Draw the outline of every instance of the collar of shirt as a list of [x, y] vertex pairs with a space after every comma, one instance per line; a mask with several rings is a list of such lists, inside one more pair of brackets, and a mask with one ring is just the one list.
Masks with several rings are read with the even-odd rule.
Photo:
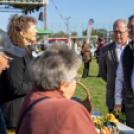
[[[124, 49], [127, 44], [128, 44], [128, 40], [127, 40], [126, 44], [122, 46], [120, 45], [116, 42], [115, 43], [116, 48]], [[134, 43], [133, 42], [133, 44], [134, 44]]]

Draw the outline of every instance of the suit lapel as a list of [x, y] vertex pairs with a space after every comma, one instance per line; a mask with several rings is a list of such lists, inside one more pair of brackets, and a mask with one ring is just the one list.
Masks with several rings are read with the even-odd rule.
[[117, 65], [119, 61], [118, 59], [117, 52], [115, 44], [115, 42], [113, 42], [113, 44], [111, 46], [111, 56], [113, 60], [113, 63]]

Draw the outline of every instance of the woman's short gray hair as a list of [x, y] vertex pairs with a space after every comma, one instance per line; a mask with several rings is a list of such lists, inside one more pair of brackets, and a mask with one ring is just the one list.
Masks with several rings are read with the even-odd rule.
[[31, 64], [31, 72], [33, 79], [33, 80], [37, 85], [39, 87], [44, 89], [45, 90], [54, 90], [58, 88], [61, 81], [63, 81], [68, 84], [70, 84], [73, 79], [76, 75], [77, 70], [81, 67], [82, 61], [81, 56], [78, 55], [66, 45], [64, 44], [55, 43], [41, 55], [33, 60]]

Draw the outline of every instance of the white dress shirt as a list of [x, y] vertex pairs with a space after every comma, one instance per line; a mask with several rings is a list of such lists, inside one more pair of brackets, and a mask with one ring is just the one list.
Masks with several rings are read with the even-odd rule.
[[128, 40], [126, 44], [125, 43], [125, 47], [124, 47], [122, 52], [121, 53], [121, 54], [118, 67], [116, 72], [115, 87], [115, 105], [121, 105], [122, 101], [121, 92], [122, 94], [123, 85], [124, 81], [123, 83], [124, 78], [123, 73], [122, 62], [121, 58], [123, 54], [125, 48], [128, 43]]
[[128, 45], [128, 41], [124, 46], [122, 46], [115, 42], [117, 55], [118, 61], [120, 61], [120, 57], [122, 52], [126, 46], [127, 43]]

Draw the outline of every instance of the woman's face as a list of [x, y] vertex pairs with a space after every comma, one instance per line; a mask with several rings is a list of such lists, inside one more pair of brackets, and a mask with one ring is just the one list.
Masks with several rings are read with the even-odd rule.
[[32, 42], [35, 42], [36, 40], [36, 35], [38, 32], [36, 29], [35, 23], [34, 25], [32, 22], [29, 22], [30, 27], [29, 27], [25, 33], [25, 38], [24, 36], [26, 43], [27, 41], [27, 45]]

